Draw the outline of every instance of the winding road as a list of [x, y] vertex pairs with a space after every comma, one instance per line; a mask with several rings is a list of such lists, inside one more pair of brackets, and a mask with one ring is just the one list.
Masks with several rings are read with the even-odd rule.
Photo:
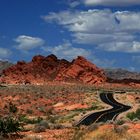
[[112, 106], [112, 108], [107, 110], [105, 110], [98, 112], [92, 113], [85, 116], [76, 124], [76, 126], [85, 125], [89, 125], [93, 123], [104, 122], [109, 121], [107, 120], [112, 120], [114, 121], [119, 114], [126, 111], [130, 109], [131, 107], [120, 103], [116, 101], [113, 97], [113, 93], [109, 93], [105, 92], [107, 93], [101, 93], [100, 95], [100, 99], [105, 103]]

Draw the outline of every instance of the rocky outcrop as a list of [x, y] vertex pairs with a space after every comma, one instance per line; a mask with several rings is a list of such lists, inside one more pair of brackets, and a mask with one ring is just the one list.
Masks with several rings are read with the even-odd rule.
[[59, 59], [54, 55], [50, 55], [46, 57], [39, 55], [38, 56], [34, 56], [31, 62], [27, 63], [24, 61], [17, 62], [17, 64], [12, 66], [9, 68], [3, 71], [3, 77], [0, 78], [0, 82], [2, 83], [13, 84], [43, 84], [52, 81], [74, 82], [78, 82], [90, 84], [98, 84], [102, 83], [106, 81], [106, 78], [104, 72], [95, 65], [90, 62], [84, 58], [80, 56], [71, 62], [68, 61], [64, 59]]
[[66, 69], [63, 70], [65, 71], [62, 71], [57, 75], [56, 80], [62, 80], [77, 81], [90, 84], [96, 84], [94, 83], [98, 84], [102, 83], [106, 81], [106, 76], [105, 78], [104, 72], [95, 65], [85, 59], [84, 57], [78, 56], [77, 59], [73, 60], [70, 66]]

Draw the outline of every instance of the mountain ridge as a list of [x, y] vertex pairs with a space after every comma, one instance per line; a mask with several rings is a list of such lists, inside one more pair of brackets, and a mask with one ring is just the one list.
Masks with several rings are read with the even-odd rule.
[[104, 69], [105, 75], [109, 78], [118, 80], [129, 79], [140, 80], [140, 73], [138, 72], [132, 72], [128, 70], [120, 68], [115, 68], [117, 69]]
[[0, 61], [0, 83], [13, 84], [44, 84], [44, 83], [57, 81], [62, 82], [66, 82], [90, 84], [99, 84], [107, 82], [108, 83], [121, 83], [125, 84], [134, 83], [140, 83], [140, 73], [136, 72], [131, 72], [127, 70], [121, 68], [115, 69], [101, 69], [94, 64], [89, 61], [85, 58], [81, 56], [79, 56], [71, 61], [68, 61], [64, 59], [59, 59], [54, 55], [53, 54], [46, 56], [47, 57], [40, 55], [34, 56], [30, 62], [20, 61], [17, 62], [17, 64], [13, 64], [7, 61]]
[[0, 79], [1, 84], [2, 83], [11, 84], [42, 84], [46, 83], [50, 81], [55, 81], [70, 82], [74, 82], [90, 84], [98, 84], [102, 83], [106, 81], [106, 77], [103, 70], [99, 68], [95, 65], [90, 62], [82, 56], [78, 56], [77, 58], [70, 62], [64, 59], [59, 59], [54, 55], [52, 54], [46, 57], [41, 55], [35, 56], [33, 57], [31, 62], [26, 63], [25, 61], [19, 61], [14, 65], [4, 70], [3, 71], [3, 75]]

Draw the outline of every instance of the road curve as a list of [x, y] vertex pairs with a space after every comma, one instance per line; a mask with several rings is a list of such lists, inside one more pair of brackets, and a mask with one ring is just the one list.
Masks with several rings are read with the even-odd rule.
[[113, 95], [114, 94], [105, 92], [100, 94], [100, 99], [105, 103], [112, 106], [112, 108], [107, 110], [102, 111], [89, 114], [85, 116], [76, 124], [74, 125], [76, 126], [85, 125], [89, 125], [93, 123], [104, 122], [109, 121], [107, 120], [112, 120], [114, 121], [119, 114], [126, 111], [130, 109], [131, 107], [120, 103], [116, 101], [113, 97]]

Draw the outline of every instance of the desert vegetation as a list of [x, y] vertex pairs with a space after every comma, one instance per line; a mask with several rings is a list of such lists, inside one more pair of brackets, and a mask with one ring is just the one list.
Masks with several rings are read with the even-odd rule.
[[131, 126], [124, 124], [116, 124], [116, 122], [113, 123], [115, 124], [113, 124], [109, 122], [108, 122], [104, 124], [100, 123], [96, 124], [93, 124], [87, 127], [84, 127], [84, 126], [77, 129], [75, 131], [73, 138], [73, 140], [125, 140], [123, 139], [128, 140], [139, 140], [139, 137], [140, 135], [138, 131], [135, 132], [131, 131]]
[[0, 118], [0, 137], [3, 139], [7, 138], [11, 139], [13, 138], [20, 137], [19, 132], [21, 132], [23, 130], [23, 126], [21, 121], [19, 120], [19, 116], [16, 114], [18, 110], [16, 106], [12, 103], [10, 102], [7, 106], [7, 110], [8, 114], [4, 115], [1, 115]]
[[131, 120], [136, 120], [136, 119], [140, 120], [140, 108], [139, 108], [134, 112], [130, 112], [127, 114], [127, 118], [129, 118]]
[[[75, 123], [80, 120], [83, 116], [89, 113], [98, 111], [109, 108], [109, 105], [103, 104], [98, 95], [107, 89], [86, 85], [76, 84], [78, 85], [67, 84], [55, 85], [48, 85], [50, 84], [42, 86], [26, 85], [9, 85], [0, 87], [0, 100], [1, 108], [0, 113], [1, 117], [0, 121], [1, 127], [0, 126], [2, 136], [12, 136], [18, 134], [20, 139], [37, 139], [41, 140], [46, 139], [51, 139], [51, 137], [55, 140], [55, 139], [74, 140], [95, 139], [103, 139], [107, 140], [108, 137], [114, 140], [122, 138], [127, 138], [122, 134], [120, 134], [119, 129], [126, 135], [131, 137], [135, 140], [137, 136], [132, 136], [129, 132], [132, 128], [124, 129], [124, 124], [130, 123], [134, 125], [133, 123], [138, 124], [139, 118], [139, 108], [136, 109], [136, 111], [130, 111], [121, 118], [116, 121], [115, 123], [109, 122], [102, 124], [95, 124], [88, 126], [75, 127]], [[130, 94], [129, 91], [121, 93], [120, 92], [116, 93], [116, 99], [121, 102], [121, 97], [126, 105], [128, 100], [127, 96], [130, 97], [134, 95], [134, 99], [130, 103], [130, 99], [128, 103], [133, 105], [136, 101], [138, 106], [139, 93], [137, 89], [133, 90], [131, 88]], [[11, 127], [9, 123], [12, 123], [12, 130], [4, 130]], [[108, 129], [103, 129], [106, 125], [109, 129], [106, 131]], [[116, 91], [121, 91], [122, 89], [120, 88]], [[3, 129], [3, 123], [5, 127]], [[100, 130], [102, 127], [103, 131]], [[118, 130], [116, 133], [116, 129]]]

